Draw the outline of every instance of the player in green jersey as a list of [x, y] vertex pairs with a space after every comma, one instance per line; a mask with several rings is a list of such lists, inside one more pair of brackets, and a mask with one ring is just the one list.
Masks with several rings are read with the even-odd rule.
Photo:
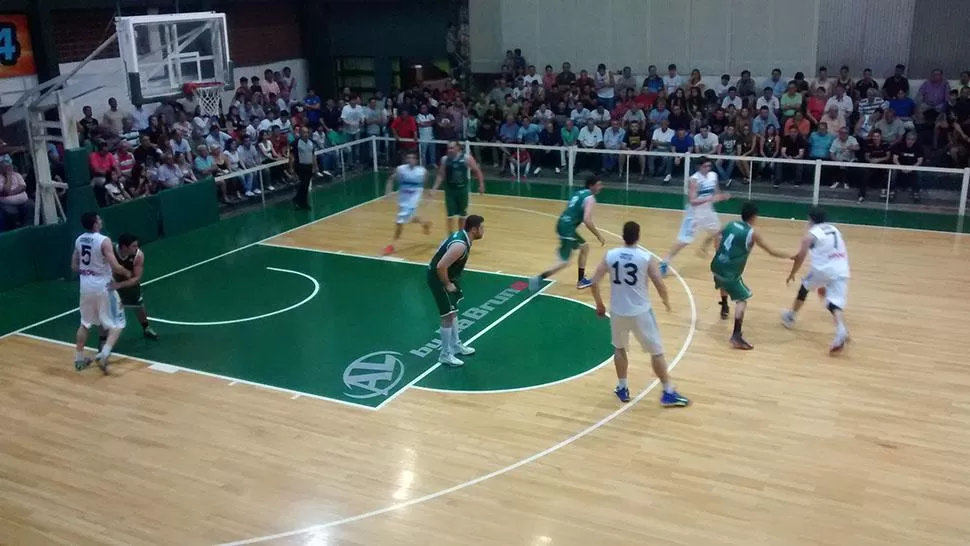
[[[135, 310], [138, 319], [143, 329], [144, 337], [155, 341], [160, 337], [150, 325], [141, 290], [141, 284], [144, 268], [144, 255], [140, 249], [137, 236], [126, 233], [120, 236], [114, 248], [114, 253], [118, 263], [130, 273], [130, 277], [126, 278], [115, 275], [112, 288], [117, 291], [123, 306]], [[105, 343], [107, 338], [107, 332], [102, 330], [99, 342], [99, 347]]]
[[541, 281], [563, 269], [568, 265], [570, 256], [574, 250], [579, 249], [577, 289], [587, 289], [592, 283], [585, 277], [585, 268], [589, 251], [589, 244], [578, 234], [577, 229], [580, 224], [585, 224], [602, 245], [606, 243], [593, 222], [593, 213], [596, 202], [595, 195], [599, 193], [603, 186], [602, 181], [596, 176], [590, 176], [585, 182], [585, 189], [575, 192], [569, 201], [566, 208], [557, 221], [556, 231], [559, 238], [558, 260], [556, 264], [540, 274], [529, 279], [530, 289], [537, 291]]
[[461, 343], [456, 319], [459, 304], [463, 296], [460, 284], [460, 278], [469, 257], [472, 241], [481, 239], [484, 234], [484, 218], [475, 214], [466, 218], [462, 229], [454, 232], [442, 242], [429, 264], [427, 274], [428, 285], [437, 306], [440, 317], [440, 325], [441, 347], [438, 362], [453, 367], [462, 366], [464, 362], [456, 357], [473, 355], [476, 350]]
[[752, 296], [751, 292], [744, 282], [742, 276], [753, 245], [757, 245], [774, 257], [781, 258], [789, 258], [789, 256], [771, 249], [754, 229], [758, 214], [757, 206], [750, 201], [742, 206], [741, 219], [728, 223], [715, 237], [714, 243], [716, 251], [710, 266], [716, 288], [720, 291], [721, 319], [726, 320], [729, 315], [728, 296], [735, 302], [735, 319], [733, 332], [730, 342], [735, 349], [750, 350], [754, 347], [743, 339], [742, 327], [747, 300]]
[[440, 160], [432, 192], [434, 192], [444, 183], [444, 191], [448, 233], [455, 232], [455, 218], [459, 227], [463, 226], [467, 213], [469, 198], [469, 171], [477, 178], [480, 195], [485, 193], [484, 176], [476, 160], [469, 154], [465, 154], [457, 141], [450, 141], [447, 146], [447, 153]]

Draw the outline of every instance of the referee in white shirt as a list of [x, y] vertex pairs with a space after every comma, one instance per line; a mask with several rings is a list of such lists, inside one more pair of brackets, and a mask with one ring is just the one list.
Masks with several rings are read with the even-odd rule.
[[310, 209], [308, 198], [309, 187], [311, 179], [318, 171], [315, 152], [317, 147], [310, 137], [310, 130], [306, 127], [302, 127], [300, 131], [300, 138], [293, 142], [290, 156], [291, 166], [295, 171], [299, 179], [296, 195], [293, 201], [297, 209], [306, 210]]

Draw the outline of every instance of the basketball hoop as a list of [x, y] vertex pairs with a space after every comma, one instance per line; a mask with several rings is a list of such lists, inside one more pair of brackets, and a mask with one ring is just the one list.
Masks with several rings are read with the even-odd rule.
[[224, 84], [221, 82], [211, 82], [188, 82], [183, 85], [183, 90], [187, 95], [190, 94], [194, 95], [198, 101], [200, 109], [200, 113], [205, 116], [217, 116], [221, 114], [220, 102], [221, 98], [221, 94]]

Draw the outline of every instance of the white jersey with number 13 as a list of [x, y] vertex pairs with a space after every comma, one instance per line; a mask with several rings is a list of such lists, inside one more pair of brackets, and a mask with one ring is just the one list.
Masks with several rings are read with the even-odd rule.
[[649, 253], [639, 248], [619, 247], [609, 251], [605, 257], [605, 261], [609, 269], [609, 276], [611, 283], [611, 299], [610, 314], [617, 316], [637, 316], [650, 311], [652, 307], [649, 297], [646, 283], [648, 266], [652, 258]]

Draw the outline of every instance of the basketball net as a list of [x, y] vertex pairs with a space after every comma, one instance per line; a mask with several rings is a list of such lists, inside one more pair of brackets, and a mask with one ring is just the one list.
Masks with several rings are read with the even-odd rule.
[[221, 115], [220, 101], [221, 99], [221, 92], [224, 84], [221, 82], [189, 82], [184, 85], [185, 92], [194, 94], [199, 104], [200, 112], [203, 116], [216, 116]]

